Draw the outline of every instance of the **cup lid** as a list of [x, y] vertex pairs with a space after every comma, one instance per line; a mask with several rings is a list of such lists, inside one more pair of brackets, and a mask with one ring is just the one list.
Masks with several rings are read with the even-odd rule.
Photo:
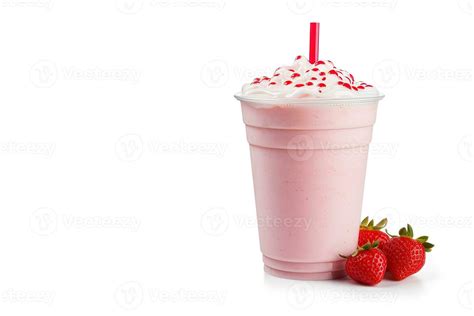
[[329, 104], [346, 104], [344, 105], [352, 104], [356, 105], [362, 103], [375, 102], [383, 99], [386, 95], [381, 94], [377, 96], [363, 97], [357, 97], [335, 98], [261, 98], [257, 98], [249, 96], [245, 96], [239, 92], [234, 95], [235, 98], [240, 101], [245, 102], [261, 104], [271, 104], [275, 105], [280, 104], [295, 104], [293, 105], [301, 104], [305, 104], [324, 105]]

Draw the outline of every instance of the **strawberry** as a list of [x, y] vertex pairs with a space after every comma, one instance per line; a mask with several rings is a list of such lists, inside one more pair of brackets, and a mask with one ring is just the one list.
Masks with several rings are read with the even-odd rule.
[[363, 219], [360, 225], [358, 244], [359, 248], [367, 243], [374, 243], [377, 239], [379, 242], [379, 249], [383, 250], [384, 245], [390, 238], [385, 232], [381, 231], [387, 224], [387, 219], [385, 218], [378, 223], [374, 226], [374, 221], [371, 219], [369, 223], [369, 216]]
[[376, 285], [383, 279], [387, 265], [387, 258], [381, 250], [377, 248], [379, 243], [377, 240], [373, 244], [369, 243], [357, 248], [357, 250], [348, 257], [340, 256], [347, 259], [345, 266], [346, 274], [355, 281], [362, 284], [369, 285]]
[[429, 236], [423, 236], [413, 239], [413, 228], [408, 224], [406, 228], [404, 227], [400, 229], [399, 234], [401, 236], [394, 236], [390, 235], [392, 238], [385, 244], [383, 249], [388, 261], [387, 271], [393, 280], [402, 280], [411, 275], [416, 273], [424, 266], [425, 260], [425, 252], [430, 252], [434, 245], [427, 242]]

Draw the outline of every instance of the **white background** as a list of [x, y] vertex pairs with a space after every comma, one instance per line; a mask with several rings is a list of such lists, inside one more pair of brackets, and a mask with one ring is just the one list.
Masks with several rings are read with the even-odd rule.
[[[96, 1], [0, 0], [1, 57], [0, 62], [0, 315], [175, 315], [196, 313], [209, 315], [288, 314], [319, 315], [337, 310], [349, 313], [359, 307], [394, 315], [410, 310], [416, 313], [437, 311], [459, 315], [472, 311], [473, 128], [472, 69], [472, 9], [470, 0], [424, 1], [375, 0], [371, 1], [232, 1], [228, 0], [164, 1], [152, 0]], [[239, 105], [233, 96], [243, 83], [272, 70], [307, 52], [309, 21], [321, 21], [321, 59], [330, 59], [359, 78], [375, 84], [388, 96], [381, 102], [367, 172], [363, 214], [389, 218], [391, 232], [410, 221], [417, 235], [428, 234], [436, 245], [421, 273], [400, 283], [385, 281], [375, 288], [361, 287], [347, 280], [316, 282], [301, 282], [274, 278], [264, 274], [259, 250], [249, 155]]]

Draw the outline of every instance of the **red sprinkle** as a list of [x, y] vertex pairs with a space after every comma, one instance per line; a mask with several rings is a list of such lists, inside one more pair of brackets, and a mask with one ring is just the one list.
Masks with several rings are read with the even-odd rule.
[[325, 62], [323, 61], [318, 61], [316, 64], [316, 65], [325, 64]]
[[284, 85], [288, 85], [292, 83], [292, 81], [288, 80], [284, 82]]
[[289, 69], [289, 71], [294, 72], [296, 71], [293, 69]]
[[313, 84], [314, 83], [310, 81], [305, 84], [308, 86], [312, 86]]
[[333, 69], [328, 72], [329, 74], [338, 75], [338, 73], [334, 70]]
[[274, 73], [273, 77], [276, 77], [280, 75], [279, 73], [275, 74]]
[[374, 86], [370, 85], [366, 84], [366, 87], [372, 87]]
[[361, 85], [356, 88], [363, 90], [364, 88], [365, 90], [364, 86]]
[[323, 76], [322, 81], [325, 81], [326, 79], [326, 77], [324, 77]]
[[269, 85], [275, 85], [277, 83], [275, 82], [270, 82]]
[[320, 72], [319, 74], [320, 76], [324, 76], [327, 74], [324, 72]]
[[322, 87], [326, 87], [327, 86], [323, 83], [319, 83], [318, 86], [319, 87], [324, 88]]
[[351, 85], [347, 83], [343, 83], [343, 86], [349, 89], [351, 89]]
[[354, 78], [352, 74], [349, 74], [351, 79], [351, 82], [354, 82]]
[[295, 72], [295, 73], [292, 74], [291, 77], [293, 79], [297, 77], [300, 77], [300, 74]]
[[302, 87], [305, 85], [303, 84], [296, 84], [295, 87]]
[[298, 60], [302, 58], [302, 56], [300, 55], [298, 55], [295, 60]]
[[358, 88], [356, 86], [352, 86], [352, 89], [356, 91], [358, 91]]
[[337, 84], [339, 85], [343, 85], [343, 82], [342, 81], [338, 81]]
[[317, 68], [312, 68], [312, 71], [319, 71], [319, 69]]
[[317, 80], [317, 78], [315, 77], [311, 77], [310, 80]]

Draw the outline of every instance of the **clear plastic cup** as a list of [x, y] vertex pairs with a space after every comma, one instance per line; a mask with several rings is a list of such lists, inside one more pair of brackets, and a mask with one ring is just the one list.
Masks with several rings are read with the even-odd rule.
[[345, 276], [344, 261], [338, 254], [349, 254], [356, 250], [363, 197], [368, 151], [376, 116], [378, 102], [384, 96], [344, 99], [254, 99], [237, 94], [236, 98], [241, 101], [242, 112], [250, 149], [260, 243], [265, 271], [275, 276], [294, 279], [313, 280], [333, 279]]

